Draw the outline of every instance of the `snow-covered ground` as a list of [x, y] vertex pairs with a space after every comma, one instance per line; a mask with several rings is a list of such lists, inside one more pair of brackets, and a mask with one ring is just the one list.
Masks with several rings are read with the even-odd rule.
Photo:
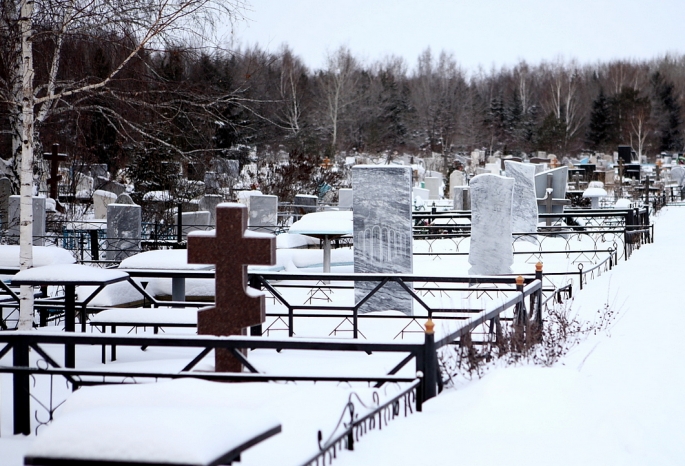
[[[685, 208], [666, 208], [656, 220], [656, 243], [644, 246], [612, 270], [589, 282], [581, 293], [576, 291], [572, 309], [583, 319], [593, 320], [607, 302], [619, 314], [609, 331], [589, 337], [552, 367], [494, 365], [482, 379], [459, 384], [426, 403], [423, 412], [392, 421], [381, 431], [371, 431], [355, 444], [355, 452], [342, 452], [332, 464], [447, 464], [461, 462], [469, 464], [685, 464], [685, 408], [680, 397], [685, 379], [685, 368], [680, 360], [685, 343], [678, 335], [684, 319], [677, 283], [685, 252], [679, 245], [680, 232], [685, 228]], [[297, 464], [317, 452], [316, 433], [320, 428], [326, 438], [333, 428], [352, 391], [357, 392], [368, 403], [372, 389], [324, 384], [260, 384], [256, 386], [235, 384], [233, 397], [236, 406], [253, 406], [274, 414], [284, 426], [282, 433], [244, 453], [241, 465]], [[252, 352], [249, 359], [264, 372], [293, 373], [385, 373], [403, 356], [310, 354], [304, 359], [292, 352]], [[187, 350], [119, 348], [119, 362], [105, 366], [119, 369], [154, 366], [155, 370], [179, 370], [187, 361]], [[0, 397], [3, 421], [0, 427], [0, 465], [18, 466], [32, 440], [7, 436], [11, 432], [9, 395]], [[467, 275], [467, 256], [437, 258], [419, 255], [414, 263], [416, 275]], [[307, 271], [317, 271], [321, 250], [302, 250], [287, 253], [287, 269], [309, 266]], [[575, 258], [558, 255], [545, 260], [545, 271], [577, 271]], [[317, 324], [296, 323], [299, 334], [325, 336], [335, 323], [319, 319]], [[379, 326], [368, 319], [367, 336], [373, 339], [390, 339], [396, 334], [396, 324]], [[91, 351], [78, 351], [77, 367], [99, 364], [100, 350], [94, 347]], [[536, 257], [516, 256], [515, 273], [532, 273]], [[345, 251], [334, 271], [349, 272], [350, 250]], [[354, 299], [344, 290], [335, 290], [333, 303]], [[0, 394], [9, 394], [10, 376], [3, 375]], [[459, 252], [468, 252], [468, 241], [459, 244]], [[433, 246], [444, 252], [453, 246]], [[382, 398], [393, 394], [382, 389]], [[416, 244], [415, 251], [427, 247]], [[407, 339], [421, 338], [410, 334]]]

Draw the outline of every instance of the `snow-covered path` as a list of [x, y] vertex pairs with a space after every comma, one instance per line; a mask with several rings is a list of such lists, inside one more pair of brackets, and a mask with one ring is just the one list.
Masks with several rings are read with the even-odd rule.
[[590, 336], [552, 368], [526, 366], [497, 368], [459, 390], [451, 390], [426, 403], [423, 412], [391, 422], [381, 433], [373, 431], [356, 443], [354, 452], [345, 452], [335, 463], [339, 465], [380, 464], [409, 465], [438, 464], [500, 465], [685, 465], [685, 337], [685, 288], [682, 284], [685, 249], [682, 240], [685, 229], [685, 208], [672, 207], [664, 210], [656, 220], [656, 243], [644, 246], [627, 261], [592, 282], [576, 296], [572, 308], [589, 320], [608, 302], [619, 314], [608, 335]]

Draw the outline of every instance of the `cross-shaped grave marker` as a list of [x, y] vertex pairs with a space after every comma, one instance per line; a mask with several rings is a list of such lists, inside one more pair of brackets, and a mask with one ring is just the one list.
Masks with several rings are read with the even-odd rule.
[[62, 177], [58, 174], [59, 162], [67, 159], [67, 154], [63, 153], [58, 153], [59, 149], [59, 144], [53, 144], [52, 149], [52, 153], [44, 153], [43, 158], [51, 162], [50, 169], [50, 177], [47, 181], [49, 188], [49, 196], [53, 199], [58, 200], [58, 182]]
[[[538, 205], [542, 205], [546, 207], [546, 213], [552, 213], [552, 206], [557, 205], [561, 205], [561, 206], [570, 204], [570, 200], [566, 199], [556, 198], [553, 197], [554, 192], [553, 185], [553, 174], [549, 173], [547, 175], [547, 183], [546, 194], [544, 198], [538, 198], [537, 201]], [[546, 220], [546, 226], [551, 226], [552, 218], [548, 217], [544, 220]]]
[[[265, 300], [263, 295], [247, 287], [247, 265], [274, 265], [276, 261], [276, 236], [247, 230], [248, 215], [246, 206], [235, 203], [222, 203], [216, 207], [216, 233], [194, 232], [188, 236], [188, 263], [216, 264], [215, 281], [215, 307], [198, 311], [198, 334], [225, 335], [243, 335], [247, 327], [258, 325], [265, 321]], [[219, 372], [241, 372], [241, 362], [226, 349], [217, 349], [215, 356], [215, 370]]]

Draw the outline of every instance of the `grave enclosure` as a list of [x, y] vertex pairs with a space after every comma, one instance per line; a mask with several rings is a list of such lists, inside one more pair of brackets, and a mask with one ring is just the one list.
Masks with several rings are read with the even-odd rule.
[[[473, 176], [467, 185], [463, 172], [453, 172], [448, 184], [454, 212], [412, 212], [414, 188], [411, 168], [396, 166], [358, 166], [352, 169], [352, 191], [340, 193], [339, 207], [353, 209], [354, 273], [297, 273], [249, 271], [248, 266], [273, 266], [277, 259], [275, 232], [279, 232], [279, 205], [276, 196], [250, 195], [247, 204], [221, 204], [219, 194], [206, 194], [196, 212], [184, 212], [177, 224], [180, 241], [187, 237], [188, 263], [214, 265], [214, 271], [176, 271], [174, 277], [215, 280], [214, 306], [201, 308], [208, 303], [163, 302], [140, 287], [144, 305], [132, 315], [140, 319], [148, 305], [161, 311], [167, 306], [190, 310], [197, 318], [186, 325], [198, 334], [174, 334], [175, 322], [107, 322], [113, 334], [117, 326], [142, 332], [99, 336], [99, 326], [91, 325], [90, 332], [43, 333], [0, 332], [0, 359], [13, 362], [4, 369], [13, 378], [14, 399], [13, 432], [28, 434], [37, 429], [29, 395], [37, 392], [31, 378], [66, 380], [72, 389], [87, 384], [88, 376], [115, 379], [197, 377], [216, 381], [347, 382], [354, 384], [403, 384], [402, 403], [418, 410], [443, 387], [437, 360], [441, 349], [471, 339], [486, 344], [502, 338], [501, 327], [535, 335], [543, 325], [545, 310], [557, 299], [568, 297], [574, 287], [555, 287], [535, 264], [543, 254], [547, 238], [578, 234], [564, 224], [572, 215], [564, 209], [568, 176], [564, 168], [536, 174], [534, 165], [504, 160], [507, 177], [489, 173]], [[616, 265], [620, 257], [627, 261], [631, 248], [652, 240], [653, 232], [646, 213], [633, 208], [610, 214], [573, 212], [573, 219], [583, 218], [587, 235], [622, 235], [622, 249], [604, 250], [596, 242], [593, 250], [565, 251], [579, 256], [578, 263], [592, 265], [580, 270], [575, 288], [581, 288], [593, 275]], [[259, 365], [265, 352], [279, 354], [322, 352], [329, 354], [398, 354], [397, 363], [388, 371], [371, 375], [283, 375]], [[120, 359], [144, 346], [150, 355], [161, 349], [183, 349], [184, 366], [182, 371], [124, 372], [112, 365], [97, 367], [78, 366], [66, 372], [61, 357], [74, 347], [78, 355], [102, 348], [103, 365], [108, 347], [113, 360], [117, 346]], [[104, 196], [99, 209], [106, 209], [107, 260], [119, 261], [145, 248], [139, 206], [126, 196]], [[413, 262], [424, 253], [437, 261], [462, 254], [472, 267], [468, 276], [415, 275]], [[359, 323], [400, 320], [404, 326], [395, 339], [382, 343], [366, 341]], [[474, 293], [474, 286], [482, 293], [497, 293], [505, 299], [476, 308], [440, 301], [451, 293]], [[517, 250], [516, 232], [540, 249], [532, 251], [529, 271], [517, 280], [511, 269]], [[317, 339], [305, 334], [314, 320], [336, 319], [339, 323], [330, 334]], [[417, 242], [436, 240], [455, 240], [456, 251], [416, 251]], [[318, 210], [313, 195], [293, 199], [297, 217]], [[425, 200], [438, 200], [443, 179], [429, 176]], [[217, 227], [214, 232], [189, 231], [195, 222]], [[306, 306], [293, 298], [298, 287], [308, 290]], [[469, 252], [458, 251], [463, 237], [470, 239]], [[351, 428], [338, 440], [349, 449]], [[259, 338], [269, 332], [282, 332], [283, 338]], [[59, 311], [66, 303], [39, 304]], [[452, 326], [437, 334], [436, 322]], [[78, 302], [87, 317], [88, 299]], [[139, 280], [149, 280], [153, 272], [140, 273]], [[623, 224], [609, 227], [608, 217]], [[351, 299], [343, 303], [333, 301], [344, 295]], [[548, 236], [538, 222], [553, 230]], [[164, 328], [170, 335], [158, 336], [157, 331]], [[57, 409], [49, 402], [48, 417]], [[7, 217], [14, 217], [10, 199]], [[495, 171], [494, 162], [486, 170]], [[154, 334], [144, 331], [154, 326]]]

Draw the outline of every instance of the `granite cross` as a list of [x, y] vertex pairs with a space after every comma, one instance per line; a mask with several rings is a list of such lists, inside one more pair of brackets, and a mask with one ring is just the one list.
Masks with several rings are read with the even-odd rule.
[[[566, 199], [557, 198], [553, 198], [553, 176], [550, 172], [547, 175], [547, 183], [546, 194], [544, 198], [538, 198], [537, 201], [538, 205], [544, 205], [546, 208], [546, 213], [552, 213], [552, 206], [556, 205], [560, 205], [562, 206], [570, 204], [570, 200]], [[544, 220], [546, 221], [546, 226], [551, 226], [552, 221], [552, 217], [548, 217]]]
[[59, 144], [53, 144], [52, 149], [52, 153], [44, 153], [43, 158], [51, 162], [50, 171], [50, 177], [47, 181], [48, 185], [50, 186], [49, 195], [52, 199], [58, 200], [58, 182], [62, 176], [58, 174], [59, 162], [67, 159], [67, 154], [62, 153], [58, 153], [59, 148]]
[[[215, 307], [205, 309], [198, 311], [198, 334], [227, 335], [238, 335], [245, 334], [245, 328], [261, 324], [265, 319], [265, 301], [263, 295], [247, 287], [247, 264], [262, 265], [274, 265], [276, 261], [276, 236], [247, 230], [248, 215], [246, 206], [234, 203], [222, 203], [216, 207], [216, 233], [194, 232], [188, 236], [188, 263], [216, 264], [215, 281]], [[215, 370], [219, 372], [241, 372], [241, 362], [227, 349], [217, 349], [215, 356]]]

